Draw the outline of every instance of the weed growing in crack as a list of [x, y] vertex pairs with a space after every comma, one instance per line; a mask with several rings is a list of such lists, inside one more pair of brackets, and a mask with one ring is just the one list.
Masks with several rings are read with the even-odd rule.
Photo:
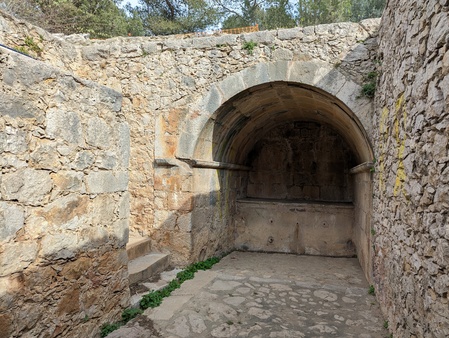
[[248, 52], [248, 54], [253, 54], [254, 49], [257, 44], [257, 43], [251, 40], [246, 42], [243, 45], [243, 49], [247, 50]]
[[213, 257], [204, 261], [195, 263], [188, 266], [182, 271], [177, 274], [175, 279], [172, 280], [167, 286], [160, 290], [156, 291], [152, 291], [141, 298], [139, 309], [132, 308], [124, 310], [122, 314], [122, 321], [115, 323], [107, 323], [101, 326], [101, 337], [105, 337], [110, 333], [116, 330], [129, 321], [139, 315], [142, 314], [145, 309], [150, 308], [154, 308], [160, 305], [165, 297], [168, 297], [175, 290], [179, 288], [184, 281], [191, 279], [193, 279], [194, 275], [197, 271], [210, 269], [213, 265], [219, 262], [221, 258]]

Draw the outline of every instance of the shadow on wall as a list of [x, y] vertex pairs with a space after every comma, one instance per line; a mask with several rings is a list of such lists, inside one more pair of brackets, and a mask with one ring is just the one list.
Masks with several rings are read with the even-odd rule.
[[[121, 243], [121, 239], [107, 236], [90, 241], [83, 246], [75, 249], [69, 246], [50, 255], [39, 257], [37, 261], [21, 271], [0, 277], [0, 331], [2, 337], [17, 337], [21, 336], [36, 337], [47, 336], [76, 337], [98, 337], [101, 325], [107, 322], [113, 322], [119, 319], [122, 311], [128, 306], [129, 298], [129, 293], [126, 249], [121, 246], [116, 246], [111, 243]], [[15, 253], [25, 259], [26, 252]]]
[[[155, 224], [159, 224], [157, 231], [153, 231], [151, 235], [153, 249], [171, 254], [172, 264], [181, 266], [213, 256], [218, 256], [233, 249], [234, 245], [232, 224], [226, 215], [228, 214], [228, 209], [234, 207], [229, 203], [234, 203], [229, 197], [231, 192], [222, 191], [218, 188], [225, 183], [229, 175], [228, 171], [189, 167], [184, 163], [179, 163], [175, 166], [168, 167], [156, 167], [157, 176], [165, 190], [158, 190], [155, 197]], [[195, 193], [191, 191], [179, 191], [179, 186], [185, 184], [184, 190], [196, 185], [197, 189], [205, 185], [209, 191], [202, 193]], [[194, 177], [200, 178], [198, 184]], [[216, 188], [209, 190], [211, 186]]]

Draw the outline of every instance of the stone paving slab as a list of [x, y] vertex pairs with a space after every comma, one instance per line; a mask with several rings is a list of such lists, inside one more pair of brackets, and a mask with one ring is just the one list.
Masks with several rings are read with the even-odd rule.
[[383, 326], [384, 322], [378, 305], [374, 296], [368, 294], [368, 285], [356, 259], [301, 256], [293, 255], [233, 252], [210, 270], [198, 272], [193, 280], [187, 281], [157, 308], [146, 310], [142, 318], [134, 320], [107, 337], [113, 338], [124, 337], [134, 338], [155, 337], [177, 338], [182, 337], [249, 337], [253, 338], [278, 337], [342, 337], [381, 338], [390, 336]]

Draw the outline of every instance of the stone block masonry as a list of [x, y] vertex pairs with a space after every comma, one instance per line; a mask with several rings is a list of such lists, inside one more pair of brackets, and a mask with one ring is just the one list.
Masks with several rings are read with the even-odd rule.
[[[371, 19], [356, 23], [342, 23], [238, 35], [116, 38], [102, 41], [88, 39], [82, 36], [58, 37], [1, 13], [0, 18], [0, 42], [12, 47], [24, 46], [25, 37], [32, 37], [42, 50], [36, 55], [43, 63], [7, 51], [0, 55], [0, 332], [14, 337], [69, 336], [73, 327], [83, 337], [94, 335], [101, 322], [116, 318], [128, 299], [125, 246], [128, 228], [152, 239], [155, 249], [170, 250], [177, 265], [233, 248], [232, 227], [237, 198], [247, 195], [244, 154], [264, 129], [246, 121], [263, 116], [261, 127], [278, 120], [322, 119], [337, 128], [364, 161], [355, 170], [355, 244], [367, 277], [372, 279], [394, 337], [449, 337], [449, 229], [448, 225], [449, 191], [448, 147], [449, 121], [449, 4], [447, 0], [388, 1], [378, 35], [379, 20]], [[359, 96], [369, 73], [378, 77], [375, 101]], [[376, 160], [373, 194], [371, 188], [372, 143]], [[257, 43], [251, 52], [243, 48], [248, 41]], [[113, 89], [109, 89], [78, 77], [92, 80]]]
[[449, 331], [449, 175], [449, 155], [448, 151], [449, 131], [449, 1], [410, 1], [389, 1], [382, 20], [380, 34], [381, 75], [375, 103], [376, 107], [375, 122], [376, 129], [375, 142], [377, 162], [374, 185], [375, 189], [373, 210], [375, 238], [374, 244], [374, 271], [376, 292], [386, 314], [394, 337], [449, 337]]
[[129, 200], [128, 185], [129, 129], [121, 110], [121, 94], [87, 80], [83, 80], [25, 56], [2, 49], [0, 53], [0, 330], [0, 337], [96, 337], [102, 323], [119, 319], [121, 310], [128, 305], [129, 297], [126, 246], [128, 239]]
[[[192, 173], [182, 171], [183, 183], [160, 187], [159, 182], [165, 182], [166, 169], [154, 167], [156, 158], [172, 158], [182, 153], [182, 149], [196, 144], [199, 131], [185, 126], [186, 121], [199, 122], [203, 116], [198, 104], [204, 98], [210, 96], [209, 106], [216, 101], [233, 96], [244, 82], [257, 84], [282, 79], [283, 68], [279, 69], [272, 65], [278, 62], [287, 65], [305, 62], [299, 68], [301, 73], [309, 73], [311, 78], [322, 74], [315, 74], [315, 70], [307, 68], [308, 63], [321, 62], [331, 71], [335, 68], [340, 70], [356, 83], [363, 84], [363, 75], [372, 70], [376, 52], [376, 37], [379, 19], [371, 19], [358, 23], [345, 23], [242, 34], [200, 37], [186, 36], [116, 38], [105, 40], [90, 40], [83, 36], [56, 37], [41, 30], [3, 15], [0, 33], [5, 32], [0, 41], [11, 46], [21, 45], [27, 35], [40, 43], [42, 51], [38, 57], [50, 64], [114, 89], [123, 94], [122, 111], [130, 127], [131, 147], [129, 182], [130, 202], [131, 206], [130, 231], [153, 237], [154, 247], [163, 250], [172, 244], [166, 238], [187, 237], [191, 234], [160, 232], [160, 228], [172, 228], [170, 219], [183, 219], [186, 214], [168, 207], [174, 198], [166, 190], [182, 196], [195, 194], [195, 188], [184, 188], [192, 184]], [[365, 99], [358, 99], [357, 104], [366, 116], [365, 127], [370, 132], [372, 103]], [[346, 83], [346, 78], [335, 77], [330, 81], [332, 86], [340, 88]], [[242, 47], [250, 40], [257, 44], [252, 54]], [[103, 129], [98, 121], [92, 119], [88, 131]], [[104, 136], [88, 137], [94, 145], [102, 143]], [[81, 167], [90, 157], [81, 153], [78, 162]], [[349, 96], [353, 88], [345, 89], [341, 88], [342, 95]], [[182, 132], [193, 135], [187, 140], [179, 138]], [[14, 40], [7, 32], [12, 30], [16, 35]], [[237, 82], [229, 78], [233, 75], [237, 76]], [[260, 79], [266, 72], [270, 77]], [[179, 257], [185, 262], [188, 257]]]

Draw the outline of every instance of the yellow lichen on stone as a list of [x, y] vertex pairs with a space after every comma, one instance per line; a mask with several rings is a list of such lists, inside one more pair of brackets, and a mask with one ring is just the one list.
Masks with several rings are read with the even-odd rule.
[[379, 168], [379, 190], [381, 194], [385, 189], [384, 176], [385, 165], [384, 162], [385, 153], [384, 155], [385, 148], [385, 145], [387, 137], [386, 132], [387, 131], [386, 122], [388, 118], [389, 112], [388, 108], [384, 107], [382, 111], [379, 127], [380, 131], [379, 155], [377, 160]]
[[[395, 183], [393, 193], [394, 196], [398, 196], [401, 191], [405, 195], [403, 184], [407, 178], [403, 162], [405, 149], [405, 133], [401, 138], [400, 133], [400, 123], [403, 129], [405, 128], [407, 115], [406, 110], [404, 106], [404, 95], [402, 94], [396, 102], [395, 109], [394, 135], [396, 140], [397, 148], [398, 167], [396, 173]], [[402, 111], [402, 122], [400, 114]]]

